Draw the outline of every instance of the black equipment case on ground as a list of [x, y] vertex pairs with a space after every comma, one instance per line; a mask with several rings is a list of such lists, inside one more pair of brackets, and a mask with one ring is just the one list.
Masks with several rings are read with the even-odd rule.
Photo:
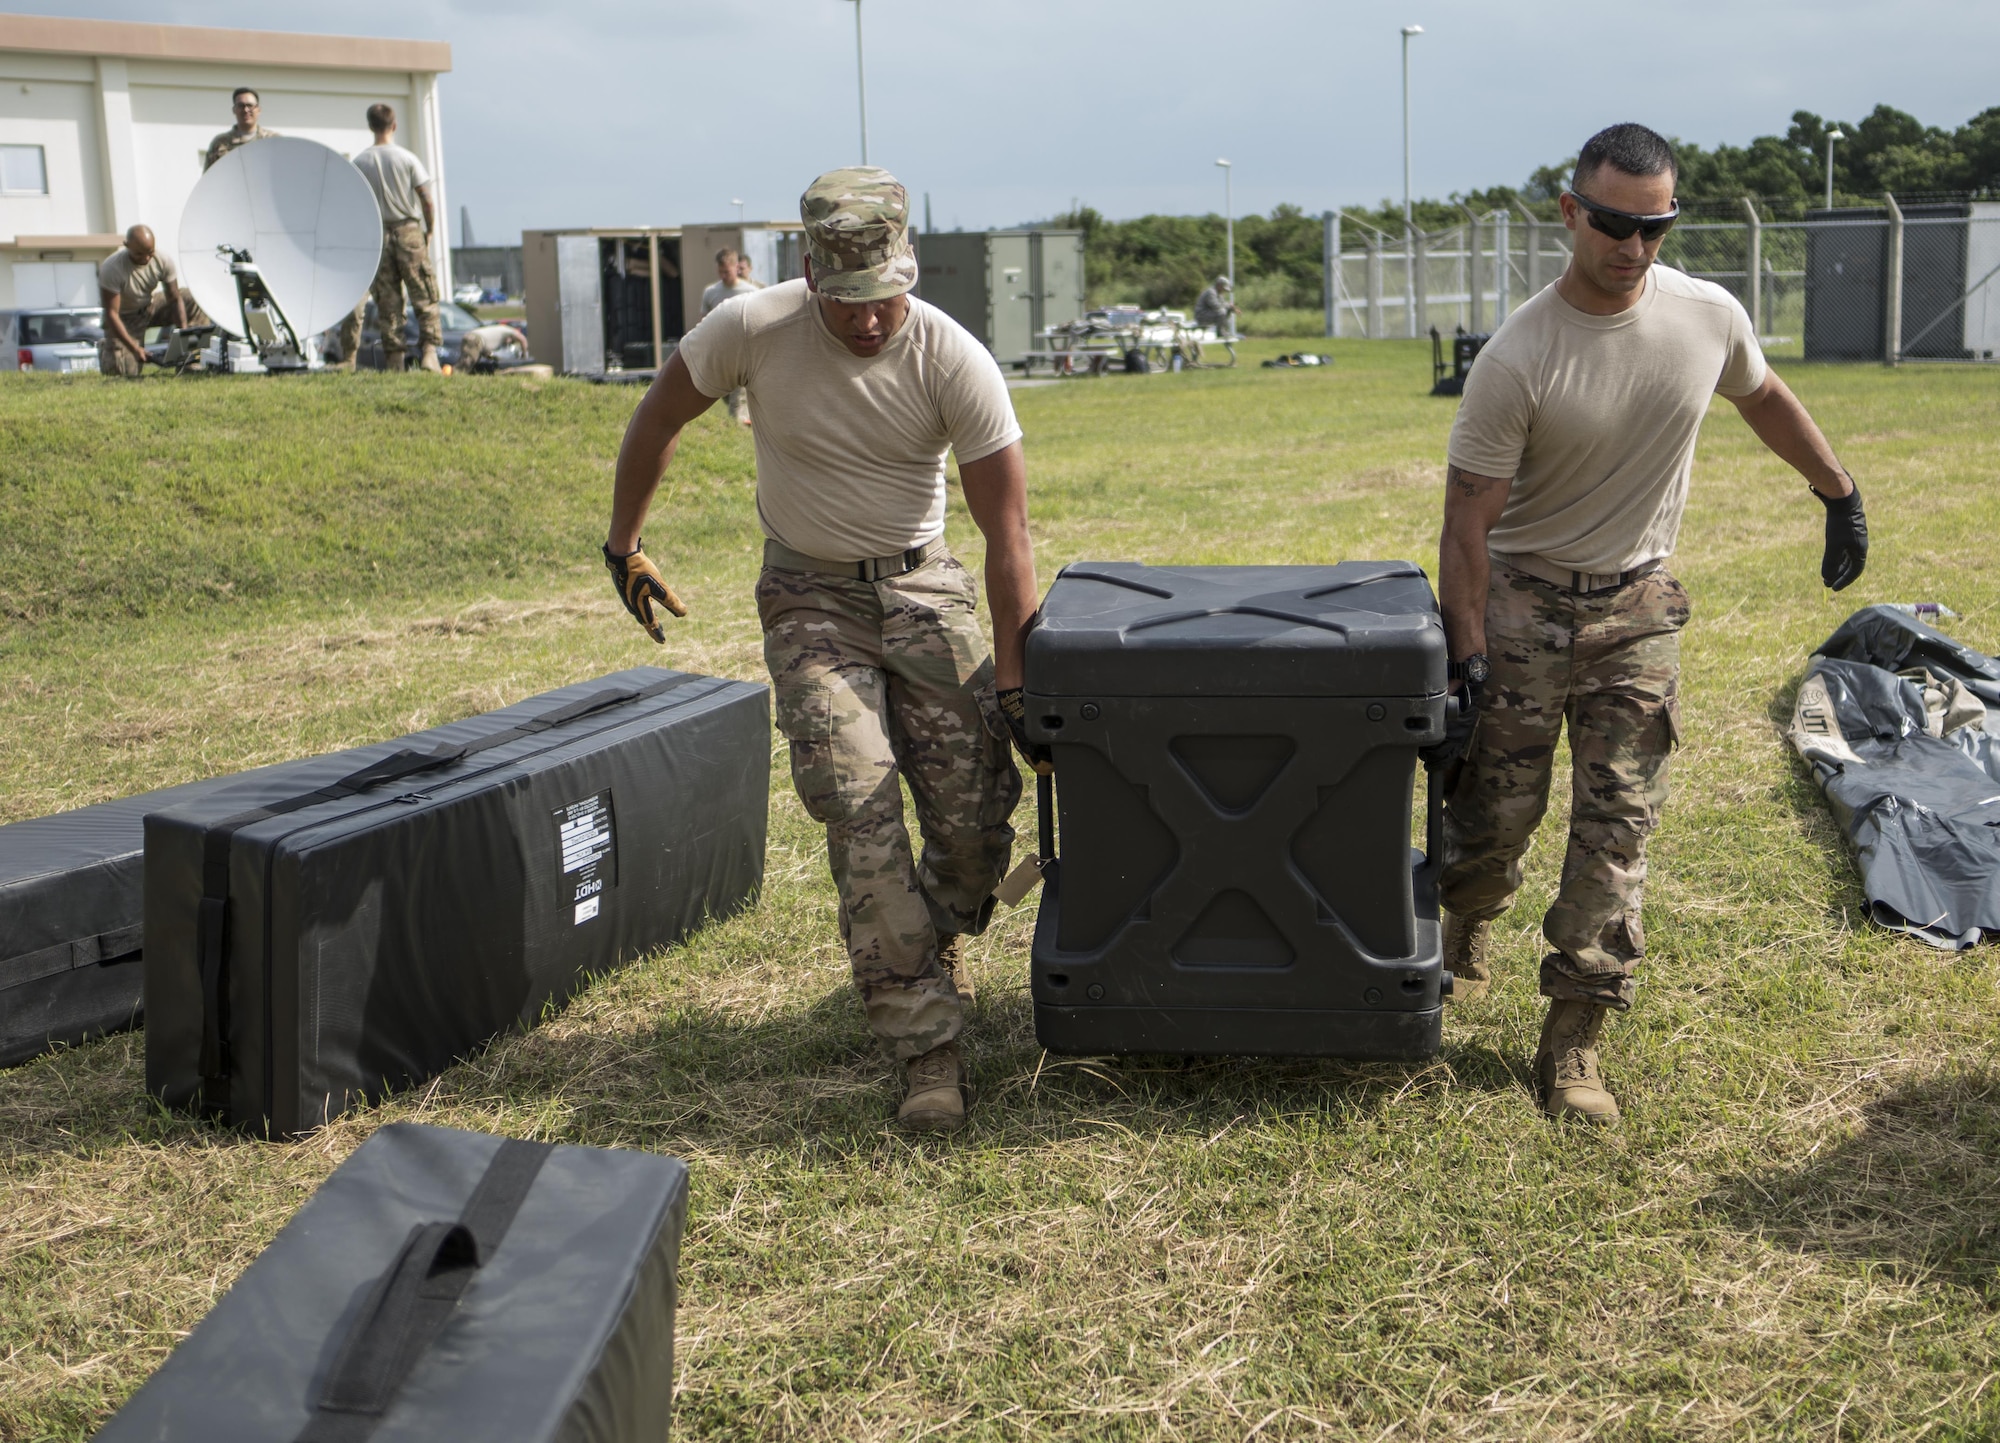
[[164, 1101], [270, 1134], [299, 1134], [360, 1103], [433, 1076], [512, 1026], [529, 1027], [588, 979], [749, 904], [761, 886], [768, 806], [769, 702], [766, 687], [642, 667], [570, 687], [377, 749], [365, 768], [344, 754], [222, 789], [146, 819], [145, 979], [147, 1087]]
[[1158, 566], [1078, 562], [1057, 576], [1026, 646], [1028, 732], [1053, 748], [1060, 863], [1046, 868], [1030, 975], [1039, 1041], [1054, 1052], [1308, 1055], [1415, 1060], [1440, 1045], [1442, 968], [1434, 882], [1410, 838], [1417, 749], [1443, 739], [1447, 649], [1425, 573], [1410, 563], [1350, 562], [1332, 566]]
[[671, 1419], [678, 1246], [686, 1209], [686, 1168], [676, 1159], [636, 1151], [525, 1143], [453, 1129], [399, 1123], [380, 1128], [337, 1169], [160, 1368], [96, 1437], [104, 1443], [429, 1443], [449, 1439], [501, 1443], [661, 1443]]
[[149, 812], [187, 802], [243, 777], [277, 771], [290, 763], [252, 773], [200, 781], [0, 827], [0, 1067], [15, 1066], [60, 1045], [73, 1045], [136, 1025], [142, 1016], [143, 818]]

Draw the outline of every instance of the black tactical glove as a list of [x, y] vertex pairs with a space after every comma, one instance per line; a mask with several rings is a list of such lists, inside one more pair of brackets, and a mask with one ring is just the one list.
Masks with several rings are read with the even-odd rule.
[[1033, 743], [1027, 734], [1024, 687], [998, 689], [996, 693], [996, 702], [1016, 747], [1038, 775], [1049, 775], [1053, 773], [1052, 754], [1048, 747]]
[[663, 644], [665, 640], [664, 630], [654, 615], [654, 603], [658, 602], [676, 617], [685, 617], [687, 609], [656, 567], [644, 554], [642, 539], [632, 552], [621, 555], [613, 553], [607, 545], [603, 548], [604, 559], [622, 603], [654, 640]]
[[1861, 576], [1865, 566], [1869, 543], [1866, 520], [1858, 487], [1849, 477], [1853, 489], [1846, 497], [1833, 498], [1814, 491], [1826, 510], [1824, 549], [1821, 571], [1823, 583], [1834, 591], [1842, 590]]

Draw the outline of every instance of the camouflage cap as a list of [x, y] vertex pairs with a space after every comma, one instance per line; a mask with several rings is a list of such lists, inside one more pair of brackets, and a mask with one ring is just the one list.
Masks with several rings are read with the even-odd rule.
[[876, 167], [845, 167], [822, 174], [805, 191], [799, 204], [815, 284], [819, 292], [842, 302], [882, 301], [908, 291], [916, 284], [919, 268], [908, 237], [909, 206], [906, 188], [886, 171]]

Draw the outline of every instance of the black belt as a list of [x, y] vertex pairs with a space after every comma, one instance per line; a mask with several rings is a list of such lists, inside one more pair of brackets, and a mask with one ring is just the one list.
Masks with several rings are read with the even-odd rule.
[[887, 556], [851, 561], [830, 561], [797, 551], [775, 540], [767, 539], [764, 548], [764, 565], [773, 569], [830, 575], [870, 583], [906, 574], [947, 553], [948, 548], [942, 536], [928, 543]]

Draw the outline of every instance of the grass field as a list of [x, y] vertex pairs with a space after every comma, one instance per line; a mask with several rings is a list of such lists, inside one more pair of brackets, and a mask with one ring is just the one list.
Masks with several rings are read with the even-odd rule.
[[[342, 1157], [383, 1121], [418, 1118], [508, 1134], [673, 1152], [691, 1165], [675, 1424], [680, 1438], [1664, 1439], [2000, 1437], [2000, 1036], [1993, 949], [1944, 956], [1868, 927], [1849, 853], [1778, 733], [1806, 654], [1858, 604], [1943, 599], [1974, 646], [1999, 650], [2000, 373], [1797, 366], [1787, 372], [1865, 488], [1876, 546], [1864, 581], [1836, 599], [1817, 585], [1819, 508], [1721, 403], [1705, 431], [1677, 569], [1694, 595], [1674, 800], [1656, 840], [1640, 1004], [1607, 1030], [1606, 1069], [1626, 1112], [1615, 1134], [1550, 1129], [1528, 1093], [1538, 926], [1561, 847], [1538, 844], [1520, 904], [1500, 925], [1496, 993], [1449, 1015], [1444, 1053], [1428, 1066], [1043, 1056], [1024, 987], [1030, 907], [972, 947], [974, 1123], [949, 1141], [905, 1139], [886, 1125], [896, 1094], [846, 984], [823, 857], [775, 751], [769, 879], [761, 908], [600, 982], [539, 1031], [506, 1040], [425, 1088], [291, 1144], [252, 1142], [152, 1108], [143, 1095], [140, 1039], [120, 1036], [0, 1075], [0, 1438], [83, 1439], [148, 1375]], [[614, 450], [635, 391], [558, 382], [375, 376], [129, 384], [0, 377], [0, 821], [402, 732], [644, 661], [759, 679], [750, 441], [712, 416], [696, 426], [646, 539], [694, 611], [657, 649], [618, 610], [597, 562]], [[1428, 344], [1328, 342], [1335, 368], [1106, 378], [1020, 390], [1042, 580], [1076, 558], [1259, 562], [1434, 557], [1449, 402], [1428, 398]], [[976, 560], [979, 540], [955, 500], [950, 534]], [[1297, 343], [1246, 343], [1246, 362]]]

